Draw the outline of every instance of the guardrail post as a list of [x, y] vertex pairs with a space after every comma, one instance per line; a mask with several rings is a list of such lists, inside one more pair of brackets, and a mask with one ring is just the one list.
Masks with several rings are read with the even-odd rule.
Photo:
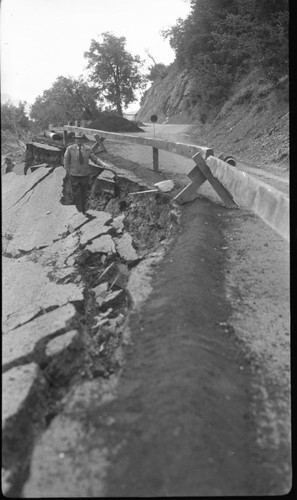
[[159, 170], [159, 163], [158, 159], [159, 155], [159, 151], [158, 148], [153, 147], [153, 168], [154, 172], [158, 172]]
[[63, 143], [66, 149], [67, 145], [67, 144], [68, 140], [67, 142], [68, 136], [68, 134], [66, 130], [63, 130]]

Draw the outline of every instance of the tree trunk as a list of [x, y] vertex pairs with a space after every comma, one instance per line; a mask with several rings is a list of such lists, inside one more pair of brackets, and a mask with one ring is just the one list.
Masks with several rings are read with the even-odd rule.
[[117, 111], [119, 115], [120, 116], [122, 117], [123, 115], [121, 103], [121, 101], [117, 101], [116, 105], [117, 107]]
[[85, 101], [78, 91], [77, 89], [76, 92], [76, 93], [80, 100], [85, 111], [89, 117], [89, 118], [93, 120], [94, 119], [91, 111], [89, 107], [85, 102]]

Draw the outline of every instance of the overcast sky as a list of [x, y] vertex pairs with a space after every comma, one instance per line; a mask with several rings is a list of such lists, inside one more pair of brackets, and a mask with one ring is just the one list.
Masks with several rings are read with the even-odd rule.
[[20, 99], [31, 103], [47, 89], [51, 87], [59, 75], [77, 77], [85, 72], [87, 61], [82, 54], [90, 48], [91, 39], [97, 39], [101, 33], [108, 31], [119, 37], [126, 36], [126, 49], [134, 55], [140, 55], [149, 65], [153, 63], [145, 53], [146, 48], [158, 63], [170, 64], [174, 59], [174, 53], [168, 42], [161, 37], [160, 30], [172, 26], [179, 17], [186, 18], [190, 11], [189, 0], [1, 0], [1, 94], [7, 93], [14, 99]]

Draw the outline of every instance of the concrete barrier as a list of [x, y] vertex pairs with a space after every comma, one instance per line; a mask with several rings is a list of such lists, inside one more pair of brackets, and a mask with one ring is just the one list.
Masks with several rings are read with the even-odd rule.
[[239, 205], [242, 205], [251, 210], [289, 242], [289, 198], [283, 193], [265, 183], [213, 156], [209, 156], [206, 160], [206, 162], [213, 175], [229, 190], [237, 201]]

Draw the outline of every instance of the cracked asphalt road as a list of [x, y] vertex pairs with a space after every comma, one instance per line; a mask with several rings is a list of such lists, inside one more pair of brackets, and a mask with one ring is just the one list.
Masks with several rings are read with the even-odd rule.
[[36, 442], [32, 457], [29, 479], [24, 488], [23, 497], [115, 496], [240, 495], [271, 495], [288, 493], [291, 484], [289, 289], [289, 246], [259, 219], [244, 210], [226, 209], [209, 186], [203, 186], [197, 199], [184, 207], [180, 229], [163, 260], [155, 263], [150, 274], [152, 291], [146, 301], [130, 315], [123, 348], [123, 365], [120, 378], [112, 377], [106, 382], [99, 379], [80, 384], [68, 395], [64, 410], [51, 421], [47, 429]]

